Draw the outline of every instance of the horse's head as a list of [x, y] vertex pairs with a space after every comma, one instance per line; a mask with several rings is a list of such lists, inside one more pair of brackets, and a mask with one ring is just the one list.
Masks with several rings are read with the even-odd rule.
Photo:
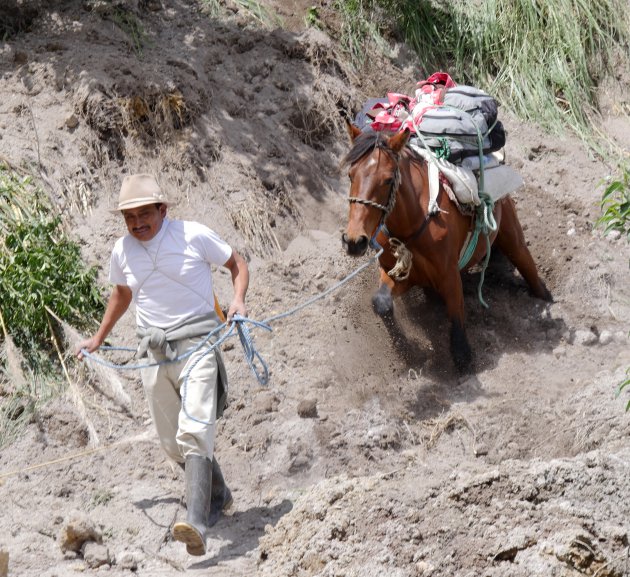
[[348, 122], [348, 130], [353, 147], [343, 160], [343, 164], [349, 166], [350, 191], [348, 199], [350, 203], [348, 221], [346, 230], [342, 235], [342, 244], [347, 253], [352, 256], [362, 256], [367, 250], [371, 239], [376, 233], [379, 226], [393, 210], [400, 179], [400, 172], [398, 164], [399, 154], [409, 140], [409, 132], [404, 130], [390, 137], [374, 131], [361, 132], [357, 127]]

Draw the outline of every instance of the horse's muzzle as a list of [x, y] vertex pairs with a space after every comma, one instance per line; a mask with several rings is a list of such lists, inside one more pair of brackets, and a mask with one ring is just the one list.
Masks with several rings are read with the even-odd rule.
[[342, 245], [347, 254], [351, 256], [363, 256], [366, 252], [368, 248], [369, 244], [369, 239], [366, 235], [362, 235], [355, 239], [350, 239], [346, 233], [342, 233]]

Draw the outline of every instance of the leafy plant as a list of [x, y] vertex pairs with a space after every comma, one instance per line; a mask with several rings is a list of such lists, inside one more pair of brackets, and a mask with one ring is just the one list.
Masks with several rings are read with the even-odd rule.
[[[617, 390], [617, 395], [620, 395], [623, 390], [627, 387], [630, 387], [630, 366], [626, 371], [626, 377], [623, 381], [619, 383]], [[626, 411], [630, 410], [630, 400], [629, 400], [626, 405], [625, 410], [626, 408]]]
[[321, 28], [322, 25], [317, 6], [312, 6], [308, 8], [307, 13], [305, 17], [305, 22], [308, 27]]
[[604, 226], [604, 234], [608, 234], [612, 231], [617, 231], [628, 240], [630, 241], [630, 169], [622, 166], [620, 178], [609, 183], [602, 196], [601, 204], [602, 216], [597, 220], [597, 225]]
[[30, 177], [22, 177], [0, 164], [0, 392], [0, 446], [6, 443], [24, 423], [30, 420], [39, 407], [64, 390], [62, 361], [59, 345], [58, 324], [52, 320], [49, 310], [59, 319], [78, 328], [84, 328], [96, 322], [104, 310], [104, 302], [97, 285], [96, 269], [84, 267], [78, 245], [68, 238], [62, 226], [60, 217], [54, 213], [45, 196], [32, 183]]
[[95, 269], [84, 269], [81, 265], [81, 257], [78, 245], [66, 238], [62, 231], [60, 218], [40, 215], [28, 221], [16, 223], [10, 232], [5, 236], [0, 261], [0, 301], [2, 305], [4, 320], [18, 347], [23, 349], [34, 346], [40, 348], [49, 346], [49, 319], [46, 306], [70, 324], [84, 324], [83, 317], [86, 312], [100, 309], [101, 297], [97, 287]]
[[[621, 174], [620, 178], [609, 183], [604, 192], [601, 201], [602, 215], [598, 220], [596, 224], [600, 226], [604, 226], [604, 235], [616, 230], [630, 242], [630, 169], [626, 166], [621, 168]], [[617, 394], [620, 395], [624, 388], [630, 387], [630, 366], [626, 371], [626, 378], [618, 384]], [[626, 405], [626, 411], [630, 410], [630, 400]]]
[[89, 508], [92, 509], [101, 506], [106, 506], [114, 497], [114, 492], [108, 489], [98, 489], [91, 496], [89, 504]]

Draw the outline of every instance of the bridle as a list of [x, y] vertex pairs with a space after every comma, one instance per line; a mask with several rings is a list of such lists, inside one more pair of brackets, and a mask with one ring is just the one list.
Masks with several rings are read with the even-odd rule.
[[[381, 210], [383, 214], [372, 236], [371, 243], [373, 243], [380, 229], [391, 239], [391, 235], [387, 229], [385, 222], [387, 218], [393, 211], [396, 201], [398, 188], [401, 180], [401, 175], [399, 165], [399, 154], [386, 148], [385, 152], [390, 155], [395, 162], [396, 170], [388, 194], [388, 200], [386, 205], [367, 199], [349, 196], [347, 198], [350, 204], [355, 203], [372, 207]], [[405, 244], [414, 240], [422, 234], [428, 225], [431, 218], [436, 213], [428, 212], [420, 225], [402, 244]]]
[[380, 220], [377, 230], [383, 225], [386, 218], [390, 215], [394, 208], [396, 200], [398, 188], [400, 184], [401, 176], [398, 162], [399, 160], [399, 155], [390, 150], [385, 150], [386, 153], [390, 155], [395, 162], [396, 168], [388, 194], [388, 200], [386, 205], [367, 199], [349, 196], [347, 198], [350, 204], [356, 203], [372, 207], [381, 210], [383, 214]]

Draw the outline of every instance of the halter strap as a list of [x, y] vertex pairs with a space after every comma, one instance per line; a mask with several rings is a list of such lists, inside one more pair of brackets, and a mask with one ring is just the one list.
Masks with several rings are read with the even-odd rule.
[[367, 199], [363, 199], [358, 197], [348, 196], [347, 199], [350, 204], [356, 203], [375, 208], [383, 212], [383, 214], [374, 234], [374, 238], [381, 227], [384, 226], [386, 218], [390, 215], [394, 208], [396, 202], [398, 186], [399, 187], [401, 178], [400, 171], [398, 164], [398, 155], [392, 151], [387, 150], [386, 153], [393, 156], [396, 164], [396, 170], [388, 194], [388, 200], [386, 205]]
[[[350, 203], [355, 203], [373, 207], [379, 209], [387, 215], [390, 213], [394, 206], [389, 207], [394, 203], [389, 202], [387, 206], [367, 199], [363, 199], [356, 197], [349, 196], [347, 199]], [[390, 197], [392, 196], [390, 192]]]

